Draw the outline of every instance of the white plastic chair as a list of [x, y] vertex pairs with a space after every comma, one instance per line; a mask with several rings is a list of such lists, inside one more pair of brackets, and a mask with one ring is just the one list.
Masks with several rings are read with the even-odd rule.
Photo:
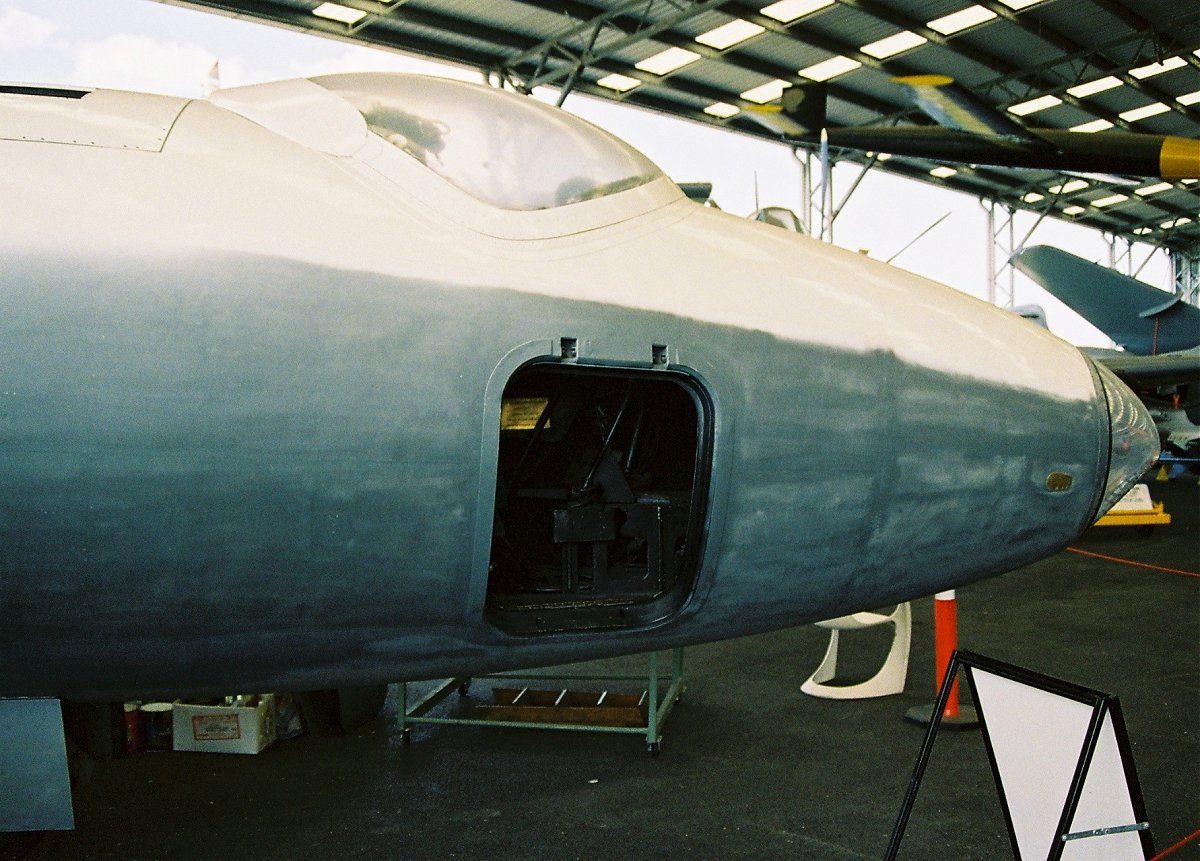
[[[833, 699], [854, 699], [869, 698], [901, 693], [905, 685], [911, 638], [911, 608], [908, 601], [897, 605], [890, 615], [865, 611], [815, 623], [819, 626], [831, 629], [830, 639], [825, 655], [813, 674], [800, 686], [803, 692], [812, 696]], [[880, 670], [872, 677], [862, 682], [850, 685], [832, 685], [824, 684], [836, 676], [839, 639], [839, 633], [871, 627], [887, 623], [893, 626], [892, 644]]]

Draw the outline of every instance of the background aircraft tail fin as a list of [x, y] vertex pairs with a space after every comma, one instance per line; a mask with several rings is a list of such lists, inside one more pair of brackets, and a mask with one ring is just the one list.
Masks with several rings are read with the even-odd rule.
[[1183, 302], [1180, 297], [1152, 287], [1136, 279], [1050, 246], [1031, 246], [1014, 255], [1012, 263], [1022, 272], [1074, 310], [1128, 351], [1140, 355], [1151, 355], [1187, 349], [1200, 344], [1200, 309]]

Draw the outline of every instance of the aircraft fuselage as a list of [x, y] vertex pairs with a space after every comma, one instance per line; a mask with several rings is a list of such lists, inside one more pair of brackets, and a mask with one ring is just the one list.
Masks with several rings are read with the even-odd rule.
[[[287, 101], [234, 91], [215, 103], [98, 92], [76, 99], [0, 94], [0, 115], [16, 115], [21, 134], [0, 141], [0, 257], [0, 459], [5, 493], [0, 518], [0, 695], [114, 699], [147, 694], [319, 688], [490, 671], [693, 643], [810, 622], [967, 583], [1055, 553], [1089, 524], [1125, 473], [1110, 478], [1110, 412], [1135, 409], [1075, 348], [986, 304], [869, 259], [689, 203], [666, 178], [555, 208], [501, 211], [473, 199], [342, 112], [328, 83], [293, 82]], [[1152, 456], [1137, 414], [1115, 436], [1133, 463]], [[338, 118], [319, 129], [285, 119], [298, 94]], [[533, 418], [523, 424], [506, 411], [524, 406]]]

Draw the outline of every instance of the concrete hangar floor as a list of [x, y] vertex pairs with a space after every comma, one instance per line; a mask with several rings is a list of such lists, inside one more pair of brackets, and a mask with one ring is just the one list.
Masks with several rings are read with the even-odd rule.
[[[100, 761], [76, 801], [77, 831], [48, 834], [20, 854], [28, 859], [103, 859], [183, 861], [218, 858], [391, 859], [581, 859], [638, 858], [753, 859], [876, 859], [884, 852], [921, 744], [924, 731], [902, 719], [906, 708], [933, 701], [932, 601], [914, 603], [913, 650], [907, 687], [902, 695], [854, 703], [812, 699], [798, 689], [822, 656], [828, 634], [811, 626], [687, 650], [688, 690], [666, 724], [661, 755], [650, 757], [640, 737], [468, 727], [416, 726], [411, 746], [401, 745], [392, 698], [379, 718], [357, 733], [335, 739], [304, 735], [272, 745], [256, 756], [167, 752]], [[1200, 578], [1066, 552], [1008, 575], [959, 590], [959, 644], [966, 649], [1119, 696], [1158, 853], [1200, 829]], [[1013, 857], [979, 731], [940, 734], [899, 857], [916, 859], [988, 859]], [[1150, 485], [1174, 519], [1145, 539], [1128, 527], [1093, 529], [1074, 546], [1088, 552], [1184, 571], [1200, 569], [1200, 488], [1191, 482]], [[866, 630], [842, 641], [847, 674], [868, 674], [887, 646]], [[1171, 853], [1171, 860], [1200, 859], [1200, 840]], [[646, 661], [630, 659], [619, 669], [640, 672]], [[441, 709], [460, 708], [454, 695]]]

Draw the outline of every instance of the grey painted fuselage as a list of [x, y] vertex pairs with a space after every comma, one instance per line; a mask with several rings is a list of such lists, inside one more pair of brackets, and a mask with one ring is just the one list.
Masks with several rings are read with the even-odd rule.
[[[137, 154], [82, 146], [0, 141], [7, 164], [19, 164], [0, 187], [27, 210], [8, 218], [0, 237], [0, 695], [113, 699], [143, 694], [317, 688], [488, 671], [705, 641], [809, 622], [954, 587], [1054, 553], [1092, 522], [1107, 487], [1111, 410], [1094, 369], [1072, 349], [997, 310], [861, 258], [675, 199], [561, 240], [476, 239], [435, 213], [421, 219], [384, 200], [357, 225], [337, 222], [376, 198], [353, 166], [282, 143], [292, 162], [256, 173], [237, 163], [266, 130], [199, 103], [190, 140], [186, 107], [161, 152]], [[702, 549], [685, 601], [660, 618], [622, 628], [513, 634], [490, 622], [485, 611], [496, 502], [501, 400], [507, 380], [529, 362], [687, 376], [708, 398]], [[341, 231], [345, 264], [313, 251], [288, 218]], [[379, 226], [388, 228], [395, 257], [361, 238]], [[275, 239], [245, 241], [251, 223]], [[926, 301], [907, 317], [885, 310]], [[288, 176], [302, 192], [281, 202]], [[925, 349], [944, 353], [936, 362], [913, 359]], [[576, 342], [577, 354], [563, 359], [563, 338]]]

